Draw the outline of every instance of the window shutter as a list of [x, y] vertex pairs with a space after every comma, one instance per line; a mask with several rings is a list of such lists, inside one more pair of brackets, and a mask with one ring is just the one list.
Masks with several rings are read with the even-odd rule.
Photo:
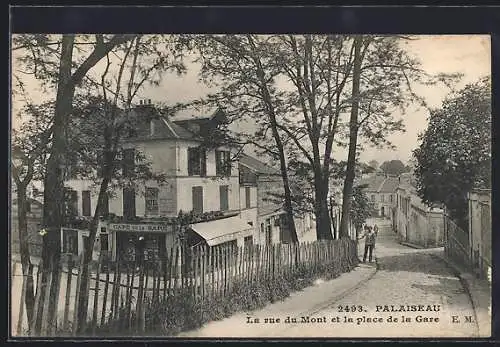
[[193, 212], [196, 213], [203, 213], [203, 188], [200, 186], [194, 186], [196, 187], [192, 187], [192, 198]]
[[82, 215], [85, 216], [91, 216], [91, 192], [87, 190], [86, 191], [82, 191]]
[[229, 209], [228, 198], [228, 186], [220, 186], [220, 210], [222, 211], [226, 211]]
[[245, 192], [246, 204], [246, 208], [250, 208], [251, 206], [251, 199], [250, 192], [251, 194], [250, 187], [245, 187]]
[[203, 149], [198, 150], [201, 152], [199, 153], [200, 159], [200, 176], [206, 176], [207, 172], [206, 163], [206, 151]]
[[135, 190], [132, 188], [123, 188], [123, 215], [126, 219], [135, 217], [136, 213], [135, 198]]

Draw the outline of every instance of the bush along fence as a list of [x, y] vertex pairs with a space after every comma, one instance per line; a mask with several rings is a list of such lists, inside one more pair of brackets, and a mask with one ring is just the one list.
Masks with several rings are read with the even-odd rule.
[[[35, 296], [34, 322], [42, 322], [38, 326], [27, 324], [23, 296], [26, 289], [26, 276], [14, 274], [12, 286], [17, 285], [18, 289], [12, 288], [12, 311], [17, 311], [17, 320], [13, 322], [17, 329], [17, 336], [82, 336], [76, 329], [78, 295], [89, 295], [88, 315], [83, 336], [125, 336], [140, 335], [172, 336], [184, 330], [194, 329], [209, 321], [221, 319], [237, 311], [259, 308], [286, 297], [293, 291], [299, 290], [311, 284], [317, 278], [331, 279], [351, 270], [358, 263], [356, 242], [349, 239], [342, 239], [299, 244], [255, 245], [242, 247], [226, 246], [187, 248], [179, 246], [171, 249], [165, 258], [157, 262], [120, 263], [102, 262], [92, 272], [87, 293], [77, 293], [80, 280], [78, 268], [66, 261], [58, 278], [49, 278], [49, 282], [58, 281], [59, 296], [54, 323], [47, 320], [48, 297], [40, 291], [42, 274], [40, 269], [34, 272]], [[30, 331], [27, 326], [34, 326]], [[16, 293], [20, 294], [16, 300]]]

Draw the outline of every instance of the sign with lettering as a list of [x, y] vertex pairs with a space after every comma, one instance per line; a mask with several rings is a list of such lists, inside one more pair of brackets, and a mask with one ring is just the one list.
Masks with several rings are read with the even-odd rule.
[[113, 231], [136, 232], [170, 232], [173, 230], [173, 226], [164, 224], [110, 224], [108, 228], [109, 230]]

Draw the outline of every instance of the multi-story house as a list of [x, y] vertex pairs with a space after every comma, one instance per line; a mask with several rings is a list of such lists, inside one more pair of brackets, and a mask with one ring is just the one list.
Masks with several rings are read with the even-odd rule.
[[[200, 119], [187, 123], [183, 121], [177, 122], [155, 113], [155, 108], [150, 104], [141, 104], [134, 109], [138, 120], [136, 128], [123, 146], [123, 175], [136, 164], [136, 153], [140, 152], [150, 164], [153, 172], [165, 175], [165, 181], [148, 181], [143, 184], [114, 190], [107, 201], [98, 230], [99, 234], [94, 250], [95, 256], [103, 252], [109, 252], [112, 259], [134, 260], [139, 253], [139, 243], [144, 251], [145, 256], [151, 258], [160, 258], [177, 242], [175, 226], [171, 221], [182, 212], [187, 213], [191, 211], [198, 215], [206, 214], [199, 222], [190, 224], [186, 236], [192, 246], [202, 243], [213, 246], [229, 243], [243, 245], [246, 237], [254, 235], [254, 225], [249, 224], [244, 214], [240, 215], [240, 190], [238, 166], [232, 159], [235, 153], [232, 148], [225, 146], [200, 147], [204, 140], [203, 135], [220, 121], [221, 113], [217, 112], [212, 116]], [[90, 180], [70, 179], [65, 183], [68, 188], [68, 205], [75, 215], [89, 218], [94, 212], [98, 197], [96, 188]], [[62, 231], [62, 244], [63, 252], [80, 253], [88, 232], [67, 228]]]
[[360, 185], [366, 185], [365, 191], [377, 217], [392, 218], [394, 217], [393, 212], [393, 208], [395, 205], [395, 194], [399, 181], [398, 177], [391, 176], [378, 172], [362, 179], [357, 183]]

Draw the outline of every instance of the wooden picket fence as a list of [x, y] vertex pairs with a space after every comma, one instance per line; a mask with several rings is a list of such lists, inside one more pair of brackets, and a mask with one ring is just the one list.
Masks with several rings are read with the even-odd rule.
[[[91, 335], [106, 326], [117, 332], [126, 332], [142, 333], [145, 329], [145, 311], [162, 303], [181, 292], [189, 292], [195, 301], [227, 296], [236, 283], [249, 283], [292, 273], [298, 265], [312, 267], [327, 264], [353, 264], [357, 258], [357, 247], [355, 241], [346, 239], [297, 244], [255, 245], [243, 247], [225, 246], [188, 248], [180, 247], [172, 248], [162, 261], [133, 263], [103, 262], [92, 271], [87, 293], [89, 300], [86, 334]], [[42, 323], [36, 332], [28, 332], [23, 298], [26, 290], [25, 275], [17, 273], [13, 277], [22, 280], [20, 300], [13, 301], [11, 307], [18, 310], [17, 319], [17, 335], [51, 336], [76, 335], [77, 305], [79, 293], [80, 271], [70, 262], [64, 261], [60, 275], [57, 279], [51, 278], [49, 273], [47, 285], [56, 285], [59, 295], [56, 309], [57, 315], [55, 322], [49, 322], [47, 318], [48, 308], [48, 295], [44, 295], [41, 289], [42, 273], [40, 266], [36, 269], [34, 278], [35, 286], [35, 313], [34, 322], [42, 314]]]

